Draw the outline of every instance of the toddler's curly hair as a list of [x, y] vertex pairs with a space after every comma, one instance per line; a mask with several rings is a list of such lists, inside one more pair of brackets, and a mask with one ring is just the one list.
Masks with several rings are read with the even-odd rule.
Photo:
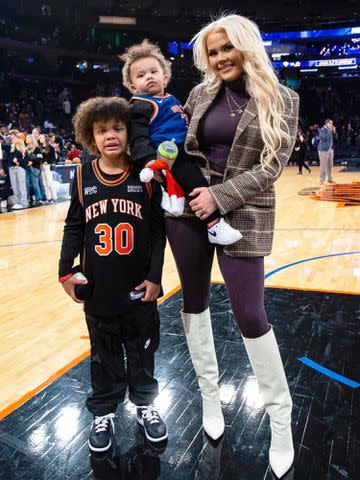
[[168, 83], [171, 78], [171, 62], [166, 59], [158, 45], [151, 43], [148, 39], [144, 39], [140, 44], [136, 44], [126, 49], [124, 54], [120, 55], [120, 59], [124, 61], [124, 65], [122, 69], [123, 84], [126, 88], [130, 90], [131, 81], [130, 70], [132, 64], [138, 60], [144, 58], [151, 57], [155, 58], [159, 62], [164, 73], [168, 78]]

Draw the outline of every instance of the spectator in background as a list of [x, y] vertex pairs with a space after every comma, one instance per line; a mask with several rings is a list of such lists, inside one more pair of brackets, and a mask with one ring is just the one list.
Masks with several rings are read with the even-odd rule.
[[302, 175], [302, 167], [305, 167], [309, 174], [311, 173], [311, 169], [310, 168], [306, 163], [307, 150], [307, 146], [304, 135], [300, 132], [297, 136], [294, 149], [295, 153], [295, 157], [297, 161], [298, 167], [298, 175]]
[[334, 153], [333, 145], [337, 137], [336, 129], [331, 119], [325, 119], [325, 125], [319, 130], [319, 137], [318, 150], [320, 165], [320, 185], [323, 185], [325, 181], [331, 184], [335, 183], [332, 176], [332, 172]]
[[49, 141], [52, 146], [54, 147], [55, 157], [55, 163], [63, 162], [66, 158], [67, 152], [68, 151], [63, 148], [63, 140], [60, 136], [53, 134], [52, 133], [49, 137]]
[[32, 129], [32, 133], [31, 134], [35, 142], [38, 142], [39, 137], [41, 133], [41, 127], [37, 126]]
[[[32, 136], [36, 144], [39, 146], [39, 139], [41, 132], [41, 128], [40, 126], [36, 126], [36, 127], [32, 129]], [[45, 188], [42, 180], [42, 176], [40, 174], [39, 181], [39, 186], [42, 199], [45, 199], [46, 197]]]
[[69, 117], [71, 114], [71, 105], [69, 100], [68, 97], [66, 97], [62, 105], [62, 109], [66, 116]]
[[8, 158], [10, 182], [12, 190], [14, 195], [15, 203], [12, 207], [15, 210], [22, 209], [28, 207], [26, 180], [26, 170], [28, 163], [27, 151], [23, 140], [14, 135], [12, 139], [11, 148]]
[[73, 161], [75, 157], [76, 158], [81, 158], [81, 150], [80, 150], [73, 144], [71, 144], [70, 142], [66, 144], [66, 147], [68, 151], [67, 158], [67, 160], [69, 160]]
[[45, 128], [46, 132], [48, 132], [53, 129], [55, 128], [55, 126], [47, 117], [44, 122], [44, 130]]
[[40, 169], [41, 164], [43, 156], [38, 143], [32, 135], [28, 135], [26, 138], [27, 151], [28, 155], [28, 164], [31, 184], [34, 190], [35, 197], [35, 201], [32, 206], [36, 206], [43, 203], [43, 200], [39, 184], [41, 170]]
[[[0, 208], [2, 211], [7, 209], [7, 200], [8, 194], [5, 192], [6, 188], [6, 178], [5, 178], [5, 182], [4, 186], [0, 191]], [[2, 148], [2, 142], [0, 139], [0, 177], [7, 177], [6, 176], [5, 172], [4, 161], [4, 156]]]
[[62, 104], [63, 105], [64, 100], [69, 97], [69, 92], [67, 88], [68, 87], [64, 87], [62, 91], [61, 91], [58, 96], [58, 100], [59, 108]]
[[50, 143], [54, 145], [54, 143], [58, 143], [63, 150], [64, 146], [64, 140], [62, 136], [60, 135], [55, 131], [54, 131], [49, 135]]
[[41, 150], [42, 156], [41, 171], [41, 175], [45, 191], [46, 199], [49, 203], [55, 203], [57, 199], [57, 196], [52, 174], [51, 169], [51, 165], [55, 164], [55, 151], [54, 147], [50, 144], [49, 137], [42, 134], [39, 138], [39, 145]]
[[0, 125], [0, 142], [4, 142], [6, 140], [7, 130], [5, 125], [1, 124]]
[[[5, 175], [5, 184], [3, 185], [1, 197], [2, 199], [2, 203], [1, 205], [3, 210], [7, 208], [7, 200], [11, 195], [11, 188], [9, 171], [9, 167], [14, 165], [9, 163], [10, 160], [9, 155], [11, 149], [12, 141], [11, 136], [7, 134], [6, 127], [0, 127], [0, 142], [2, 155], [2, 159], [0, 169], [2, 175]], [[16, 137], [14, 134], [12, 138]]]

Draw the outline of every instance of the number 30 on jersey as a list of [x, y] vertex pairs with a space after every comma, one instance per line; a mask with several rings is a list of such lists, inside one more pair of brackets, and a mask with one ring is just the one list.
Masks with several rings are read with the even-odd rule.
[[95, 228], [95, 233], [99, 235], [99, 244], [95, 246], [95, 251], [101, 256], [108, 256], [113, 250], [120, 255], [128, 255], [133, 250], [134, 242], [134, 233], [132, 225], [128, 223], [119, 223], [114, 229], [106, 223], [100, 223]]

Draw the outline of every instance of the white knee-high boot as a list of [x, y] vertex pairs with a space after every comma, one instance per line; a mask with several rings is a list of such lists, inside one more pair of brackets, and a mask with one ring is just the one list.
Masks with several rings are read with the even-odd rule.
[[269, 332], [259, 338], [251, 339], [243, 337], [245, 345], [258, 385], [265, 409], [269, 415], [270, 419], [271, 433], [271, 443], [269, 453], [270, 466], [277, 477], [280, 478], [289, 470], [293, 463], [294, 457], [294, 452], [291, 425], [292, 402], [276, 339], [272, 327]]
[[223, 434], [225, 427], [224, 418], [222, 412], [220, 398], [220, 393], [218, 383], [219, 378], [218, 365], [215, 350], [209, 308], [199, 314], [189, 314], [181, 312], [182, 320], [187, 343], [192, 361], [197, 377], [202, 396], [203, 414], [203, 425], [206, 432], [211, 438], [215, 440]]

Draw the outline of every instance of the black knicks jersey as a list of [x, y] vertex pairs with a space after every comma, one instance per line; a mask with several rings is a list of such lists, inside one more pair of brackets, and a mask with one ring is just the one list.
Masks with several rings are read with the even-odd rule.
[[161, 200], [161, 189], [155, 181], [153, 185], [142, 183], [137, 176], [132, 176], [130, 166], [120, 175], [107, 175], [100, 170], [97, 159], [78, 168], [73, 182], [71, 202], [65, 224], [60, 263], [59, 276], [63, 276], [70, 272], [75, 258], [80, 252], [82, 269], [89, 281], [93, 283], [94, 288], [92, 297], [85, 302], [85, 311], [98, 315], [110, 315], [122, 312], [129, 306], [129, 292], [146, 279], [160, 285], [164, 253], [165, 241], [163, 214], [160, 204]]

